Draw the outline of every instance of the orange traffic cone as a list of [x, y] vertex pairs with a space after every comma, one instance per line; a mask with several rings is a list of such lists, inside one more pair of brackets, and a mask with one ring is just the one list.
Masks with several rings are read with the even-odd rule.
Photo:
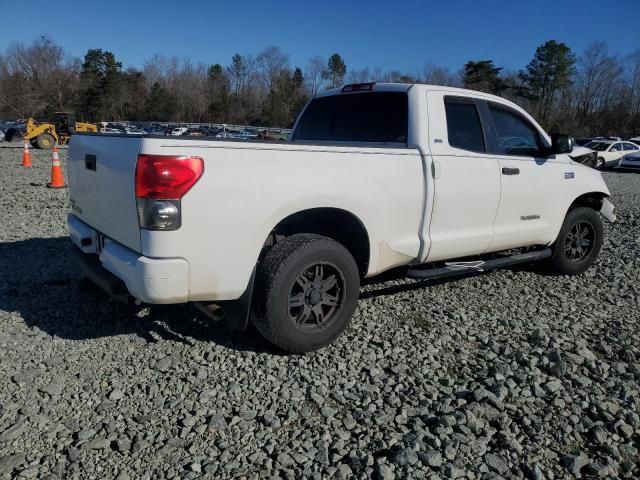
[[29, 148], [29, 143], [28, 141], [24, 141], [24, 146], [22, 164], [23, 167], [28, 168], [32, 167], [32, 162], [30, 153]]
[[52, 151], [52, 157], [51, 180], [47, 185], [47, 187], [52, 188], [66, 188], [67, 186], [65, 183], [61, 165], [58, 154], [58, 151], [54, 143]]

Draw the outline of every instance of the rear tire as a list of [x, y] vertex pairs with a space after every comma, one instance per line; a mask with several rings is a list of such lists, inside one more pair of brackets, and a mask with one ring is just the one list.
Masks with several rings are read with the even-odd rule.
[[36, 139], [36, 144], [39, 149], [47, 150], [52, 149], [55, 143], [55, 137], [48, 133], [43, 133], [38, 135]]
[[598, 157], [596, 161], [596, 168], [601, 170], [605, 169], [606, 165], [606, 163], [603, 157]]
[[289, 352], [300, 353], [316, 350], [333, 342], [348, 326], [357, 306], [360, 284], [359, 270], [353, 257], [341, 244], [329, 238], [314, 234], [297, 234], [280, 241], [268, 251], [258, 267], [256, 279], [255, 298], [252, 306], [253, 322], [259, 332], [271, 343]]
[[601, 218], [599, 213], [589, 207], [579, 207], [569, 211], [566, 216], [557, 238], [552, 247], [553, 254], [549, 261], [549, 265], [554, 272], [565, 275], [575, 275], [583, 273], [594, 263], [602, 247], [603, 241], [603, 227]]

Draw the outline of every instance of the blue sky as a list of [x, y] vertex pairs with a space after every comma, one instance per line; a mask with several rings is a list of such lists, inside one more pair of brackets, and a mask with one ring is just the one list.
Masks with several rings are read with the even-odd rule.
[[625, 55], [640, 47], [640, 0], [517, 0], [377, 1], [324, 0], [320, 2], [290, 1], [206, 1], [194, 0], [172, 1], [114, 0], [83, 2], [65, 0], [20, 2], [0, 0], [0, 9], [6, 13], [10, 5], [19, 6], [11, 22], [3, 21], [0, 31], [0, 52], [13, 41], [29, 42], [40, 35], [47, 34], [74, 56], [82, 57], [88, 48], [102, 48], [112, 51], [125, 66], [140, 66], [155, 53], [191, 58], [195, 62], [228, 64], [233, 53], [254, 54], [269, 45], [276, 45], [289, 55], [292, 66], [303, 66], [312, 55], [328, 56], [335, 51], [344, 57], [349, 69], [359, 69], [367, 66], [413, 73], [428, 62], [458, 70], [467, 60], [490, 59], [507, 69], [519, 69], [528, 63], [538, 45], [549, 39], [565, 42], [578, 53], [595, 40], [606, 40], [612, 52]]

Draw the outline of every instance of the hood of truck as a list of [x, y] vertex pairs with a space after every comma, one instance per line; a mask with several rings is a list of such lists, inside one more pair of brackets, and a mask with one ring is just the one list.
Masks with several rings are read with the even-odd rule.
[[67, 164], [69, 183], [71, 210], [81, 220], [102, 234], [139, 253], [141, 249], [140, 230], [138, 220], [135, 193], [135, 170], [141, 142], [141, 137], [90, 135], [75, 134], [71, 139]]

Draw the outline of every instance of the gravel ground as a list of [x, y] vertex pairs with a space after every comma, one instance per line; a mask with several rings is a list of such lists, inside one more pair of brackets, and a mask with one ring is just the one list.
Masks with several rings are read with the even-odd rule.
[[254, 332], [242, 334], [208, 321], [189, 306], [133, 310], [112, 302], [96, 290], [83, 286], [68, 260], [65, 221], [68, 192], [44, 189], [49, 173], [49, 153], [34, 151], [34, 169], [20, 168], [20, 149], [0, 149], [0, 207], [0, 391], [0, 478], [96, 479], [207, 478], [532, 478], [616, 477], [639, 478], [640, 438], [640, 174], [606, 173], [620, 222], [605, 226], [607, 239], [598, 264], [582, 277], [548, 276], [527, 268], [433, 284], [392, 281], [365, 286], [352, 327], [335, 345], [307, 356], [284, 355], [274, 350]]

